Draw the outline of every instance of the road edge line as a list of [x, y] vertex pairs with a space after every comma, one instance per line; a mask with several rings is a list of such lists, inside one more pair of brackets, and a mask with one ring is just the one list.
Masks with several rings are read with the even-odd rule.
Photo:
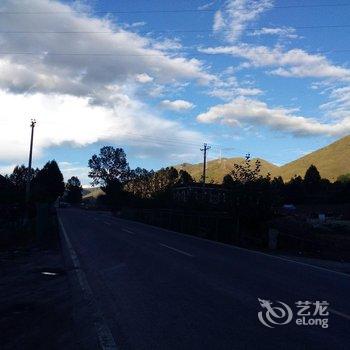
[[206, 242], [225, 247], [252, 253], [258, 255], [266, 256], [272, 258], [273, 258], [291, 263], [296, 263], [294, 264], [305, 266], [330, 273], [336, 274], [345, 277], [350, 278], [350, 274], [335, 270], [330, 269], [316, 265], [311, 264], [275, 255], [237, 246], [215, 241], [201, 237], [191, 235], [156, 226], [154, 225], [148, 224], [134, 220], [127, 219], [116, 217], [112, 217], [118, 220], [122, 220], [139, 224], [144, 226], [153, 228], [157, 229], [174, 234], [176, 234], [188, 238], [192, 238], [196, 240], [200, 240]]
[[195, 256], [191, 254], [181, 250], [167, 245], [162, 243], [160, 243], [158, 244], [172, 250], [187, 256], [193, 257]]
[[95, 329], [97, 334], [100, 347], [104, 350], [117, 350], [117, 346], [111, 331], [107, 324], [105, 320], [102, 312], [98, 306], [94, 297], [93, 292], [88, 282], [85, 274], [81, 267], [78, 256], [74, 249], [68, 236], [62, 221], [58, 214], [57, 214], [60, 230], [61, 231], [66, 245], [68, 249], [69, 255], [72, 261], [77, 278], [85, 299], [91, 304], [94, 309], [94, 323]]

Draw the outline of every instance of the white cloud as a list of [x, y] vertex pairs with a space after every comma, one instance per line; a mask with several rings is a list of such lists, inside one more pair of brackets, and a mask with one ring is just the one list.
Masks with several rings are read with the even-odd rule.
[[321, 123], [315, 119], [297, 115], [295, 110], [276, 107], [270, 107], [265, 103], [258, 100], [240, 97], [233, 100], [230, 103], [213, 106], [208, 111], [197, 116], [197, 120], [204, 123], [219, 123], [229, 125], [233, 127], [243, 127], [247, 125], [264, 126], [269, 127], [270, 129], [289, 133], [300, 136], [311, 135], [321, 135], [340, 136], [350, 133], [350, 117], [342, 120], [338, 123]]
[[141, 27], [146, 25], [147, 23], [143, 21], [138, 21], [140, 22], [134, 22], [130, 24], [124, 24], [124, 27], [127, 28], [136, 28]]
[[[260, 89], [253, 87], [248, 86], [244, 86], [238, 82], [236, 78], [230, 75], [231, 73], [231, 69], [229, 69], [225, 72], [224, 72], [220, 78], [212, 84], [211, 88], [208, 92], [208, 96], [216, 97], [225, 100], [230, 100], [239, 96], [254, 96], [259, 95], [263, 93]], [[230, 74], [227, 78], [225, 74]]]
[[206, 10], [210, 8], [210, 7], [216, 3], [216, 0], [214, 1], [212, 1], [208, 3], [202, 5], [198, 7], [198, 10]]
[[183, 111], [188, 110], [194, 108], [194, 104], [188, 101], [182, 100], [176, 100], [172, 101], [168, 100], [164, 100], [159, 104], [164, 108], [169, 109], [175, 111]]
[[[29, 121], [31, 117], [37, 118], [38, 122], [35, 132], [34, 154], [37, 159], [45, 154], [47, 148], [69, 143], [72, 147], [81, 147], [101, 141], [123, 145], [142, 145], [143, 153], [153, 154], [161, 148], [170, 148], [169, 144], [160, 143], [165, 138], [180, 144], [181, 152], [189, 151], [186, 142], [203, 142], [201, 133], [187, 129], [179, 123], [165, 119], [140, 100], [145, 84], [149, 84], [149, 91], [158, 96], [164, 91], [171, 88], [177, 89], [183, 82], [194, 81], [204, 85], [217, 78], [208, 73], [201, 61], [180, 56], [174, 50], [182, 45], [176, 40], [163, 40], [159, 42], [151, 38], [127, 31], [107, 18], [95, 18], [88, 14], [84, 14], [58, 1], [40, 0], [2, 0], [1, 11], [21, 12], [58, 13], [60, 15], [21, 16], [21, 22], [14, 22], [12, 16], [2, 16], [0, 24], [0, 34], [1, 51], [14, 54], [0, 56], [0, 102], [2, 109], [2, 116], [0, 122], [0, 160], [4, 163], [21, 163], [27, 161], [29, 130]], [[1, 34], [2, 31], [20, 31], [30, 29], [31, 34], [15, 35]], [[167, 158], [169, 153], [163, 151], [161, 157]], [[33, 55], [22, 55], [18, 53], [33, 53]], [[56, 33], [44, 34], [43, 31]], [[65, 34], [58, 32], [71, 32]]]
[[91, 187], [91, 180], [88, 176], [89, 169], [87, 166], [83, 166], [80, 164], [76, 162], [72, 163], [66, 162], [58, 162], [58, 164], [62, 173], [64, 177], [64, 181], [67, 182], [67, 180], [74, 176], [78, 177], [83, 187]]
[[145, 84], [146, 83], [152, 82], [154, 79], [154, 78], [145, 73], [141, 73], [141, 74], [136, 75], [136, 80], [137, 82]]
[[[3, 112], [0, 123], [0, 158], [3, 162], [22, 163], [27, 161], [29, 140], [29, 126], [30, 118], [34, 117], [38, 120], [35, 130], [34, 154], [35, 160], [42, 156], [47, 148], [64, 144], [69, 144], [73, 147], [82, 147], [100, 141], [122, 145], [141, 145], [144, 153], [158, 151], [160, 147], [166, 149], [171, 146], [168, 142], [163, 144], [162, 140], [172, 140], [180, 145], [181, 151], [187, 151], [186, 142], [202, 144], [203, 139], [201, 134], [187, 129], [178, 122], [163, 119], [152, 111], [144, 104], [132, 98], [125, 96], [124, 101], [113, 107], [113, 108], [89, 104], [88, 98], [65, 95], [47, 95], [41, 94], [21, 95], [4, 92], [0, 92], [0, 102]], [[166, 151], [162, 155], [166, 158]]]
[[[165, 47], [157, 47], [157, 41], [125, 30], [110, 20], [97, 18], [75, 12], [72, 8], [57, 1], [41, 0], [4, 0], [1, 4], [2, 11], [59, 12], [59, 15], [21, 16], [21, 22], [14, 22], [12, 16], [2, 16], [0, 26], [1, 31], [30, 29], [31, 33], [27, 35], [16, 35], [0, 34], [1, 48], [3, 52], [12, 53], [0, 58], [0, 88], [19, 93], [27, 92], [56, 93], [90, 97], [96, 104], [112, 103], [109, 90], [133, 80], [140, 74], [146, 74], [152, 77], [156, 83], [167, 84], [183, 80], [194, 80], [204, 84], [216, 78], [206, 72], [201, 61], [168, 54]], [[42, 31], [62, 32], [73, 32], [73, 34], [63, 34], [57, 33], [43, 34]], [[18, 54], [23, 52], [36, 54], [32, 55]]]
[[4, 176], [4, 175], [8, 175], [12, 173], [14, 169], [17, 164], [11, 164], [9, 165], [0, 165], [0, 174]]
[[217, 10], [214, 16], [213, 29], [214, 32], [218, 32], [224, 28], [225, 26], [225, 24], [221, 10]]
[[278, 28], [274, 27], [271, 28], [267, 27], [263, 27], [263, 28], [256, 30], [253, 31], [248, 35], [253, 36], [270, 35], [274, 35], [291, 39], [295, 39], [299, 37], [298, 36], [295, 32], [296, 32], [294, 28], [290, 27], [282, 27]]
[[181, 43], [178, 38], [177, 40], [176, 38], [174, 39], [166, 39], [159, 41], [153, 42], [152, 47], [153, 48], [157, 50], [172, 51], [176, 51], [181, 49], [182, 47]]
[[244, 32], [248, 24], [258, 19], [261, 14], [269, 9], [273, 7], [273, 0], [227, 0], [222, 9], [217, 11], [214, 16], [213, 30], [217, 33], [223, 33], [225, 39], [231, 42], [234, 42], [238, 40]]
[[226, 54], [246, 59], [245, 67], [277, 67], [269, 73], [286, 77], [306, 77], [325, 78], [338, 79], [346, 81], [350, 81], [350, 69], [348, 68], [332, 64], [326, 57], [320, 54], [310, 54], [301, 49], [293, 49], [285, 51], [280, 47], [271, 48], [264, 46], [256, 46], [245, 44], [217, 47], [212, 48], [200, 49], [201, 52], [205, 52], [211, 54]]
[[350, 86], [345, 86], [341, 87], [338, 87], [331, 90], [329, 97], [329, 101], [321, 105], [320, 109], [326, 113], [327, 117], [329, 117], [337, 120], [346, 118], [350, 118]]

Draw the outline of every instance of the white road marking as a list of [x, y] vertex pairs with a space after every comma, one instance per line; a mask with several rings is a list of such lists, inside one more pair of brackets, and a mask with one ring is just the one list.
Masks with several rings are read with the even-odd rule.
[[160, 243], [158, 243], [162, 246], [167, 247], [167, 248], [175, 251], [179, 253], [183, 254], [187, 256], [194, 257], [194, 255], [188, 253], [183, 251], [167, 245]]
[[104, 221], [103, 223], [109, 226], [111, 226], [111, 223]]
[[122, 228], [122, 231], [132, 234], [134, 234], [135, 236], [136, 233], [125, 228]]
[[221, 246], [234, 250], [238, 250], [247, 252], [252, 254], [265, 256], [274, 259], [280, 260], [291, 263], [308, 267], [313, 269], [322, 271], [334, 274], [345, 277], [350, 278], [350, 274], [312, 264], [299, 261], [275, 255], [253, 250], [224, 243], [220, 242], [213, 241], [200, 237], [193, 236], [193, 235], [189, 236], [183, 233], [178, 232], [152, 225], [125, 219], [118, 218], [118, 219], [125, 222], [129, 222], [136, 223], [141, 226], [174, 234], [186, 239], [190, 239], [203, 241], [210, 244]]
[[338, 311], [331, 308], [328, 308], [329, 312], [330, 312], [334, 314], [344, 318], [348, 320], [350, 320], [350, 315], [348, 315], [344, 313]]
[[85, 275], [84, 271], [81, 269], [79, 260], [77, 255], [72, 245], [60, 218], [58, 216], [59, 223], [73, 264], [79, 283], [84, 295], [84, 297], [88, 302], [94, 306], [95, 310], [95, 314], [93, 318], [95, 327], [98, 337], [100, 347], [104, 350], [117, 350], [117, 347], [111, 331], [108, 326], [101, 311], [97, 305], [95, 301], [94, 295]]
[[40, 273], [44, 275], [56, 276], [57, 274], [58, 273], [44, 271]]

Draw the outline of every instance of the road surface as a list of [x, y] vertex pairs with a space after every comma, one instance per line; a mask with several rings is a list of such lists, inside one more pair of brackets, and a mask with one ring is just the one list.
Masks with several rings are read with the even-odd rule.
[[[59, 210], [59, 216], [67, 238], [71, 243], [73, 254], [78, 261], [99, 312], [100, 321], [105, 324], [96, 326], [98, 331], [107, 339], [105, 348], [132, 349], [289, 349], [350, 349], [350, 275], [335, 272], [209, 241], [113, 217], [109, 214], [70, 208]], [[328, 328], [323, 328], [319, 325], [296, 325], [297, 301], [329, 301], [329, 307]], [[289, 306], [293, 313], [292, 319], [288, 324], [278, 325], [266, 321], [267, 310], [261, 307], [257, 298], [276, 302], [273, 306], [282, 306], [276, 301], [281, 301]], [[280, 323], [285, 320], [274, 308], [278, 318], [271, 317], [273, 321]], [[267, 325], [274, 328], [263, 325], [257, 317], [260, 310]]]

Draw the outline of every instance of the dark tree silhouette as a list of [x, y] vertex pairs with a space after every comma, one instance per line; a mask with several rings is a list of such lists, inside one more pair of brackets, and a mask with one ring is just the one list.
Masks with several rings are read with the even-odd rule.
[[68, 203], [77, 204], [81, 202], [82, 200], [82, 188], [81, 183], [78, 177], [73, 176], [67, 181], [66, 188], [66, 198], [65, 198]]
[[115, 148], [111, 146], [105, 146], [100, 149], [99, 155], [94, 154], [90, 160], [89, 159], [88, 165], [90, 168], [89, 177], [92, 178], [92, 185], [106, 186], [117, 180], [123, 182], [128, 178], [130, 171], [125, 152], [122, 148]]
[[311, 165], [307, 170], [304, 177], [304, 183], [305, 195], [310, 195], [314, 196], [318, 194], [319, 195], [321, 196], [321, 187], [323, 187], [328, 186], [324, 183], [323, 185], [321, 177], [317, 168], [313, 165]]
[[16, 196], [16, 189], [12, 182], [6, 177], [0, 175], [0, 204], [7, 204], [12, 203], [17, 199]]
[[310, 166], [307, 170], [304, 177], [304, 181], [305, 185], [310, 186], [315, 186], [319, 185], [321, 181], [321, 177], [319, 172], [315, 165], [311, 165]]
[[31, 169], [30, 174], [28, 169], [29, 168], [22, 164], [21, 166], [17, 165], [14, 169], [12, 173], [8, 177], [9, 181], [14, 185], [19, 194], [24, 195], [25, 190], [28, 176], [30, 176], [31, 180], [33, 180], [39, 171], [39, 169]]
[[145, 169], [139, 167], [130, 171], [129, 179], [124, 186], [125, 190], [130, 193], [139, 198], [147, 198], [151, 197], [152, 191], [151, 184], [151, 180], [154, 175], [154, 170], [149, 171]]
[[60, 170], [56, 161], [53, 160], [46, 163], [44, 167], [38, 172], [33, 182], [33, 196], [34, 200], [41, 202], [54, 202], [58, 197], [63, 195], [65, 187], [62, 174]]
[[107, 180], [107, 184], [106, 185], [101, 187], [104, 192], [106, 193], [105, 200], [106, 202], [116, 208], [116, 207], [120, 208], [125, 200], [126, 198], [126, 194], [123, 189], [123, 185], [120, 180], [116, 179], [112, 180]]
[[181, 169], [178, 174], [178, 178], [177, 183], [181, 185], [188, 185], [194, 182], [194, 181], [191, 175], [186, 171]]
[[350, 183], [350, 173], [345, 174], [341, 175], [337, 178], [337, 182], [338, 181], [342, 183]]
[[163, 168], [156, 172], [152, 178], [152, 182], [153, 192], [155, 194], [161, 194], [161, 193], [166, 191], [170, 188], [175, 185], [178, 178], [178, 171], [173, 167], [166, 167], [168, 168]]
[[295, 175], [286, 185], [285, 192], [285, 197], [286, 201], [297, 204], [301, 203], [305, 197], [304, 184], [302, 177], [300, 176]]
[[254, 166], [252, 166], [250, 153], [245, 156], [245, 161], [241, 164], [234, 164], [234, 168], [231, 172], [230, 175], [232, 176], [233, 180], [238, 181], [242, 183], [246, 183], [252, 181], [254, 181], [261, 177], [260, 173], [261, 169], [261, 162], [257, 159], [255, 162]]
[[222, 183], [224, 187], [229, 188], [233, 187], [234, 183], [234, 181], [231, 175], [229, 174], [228, 174], [223, 177]]

